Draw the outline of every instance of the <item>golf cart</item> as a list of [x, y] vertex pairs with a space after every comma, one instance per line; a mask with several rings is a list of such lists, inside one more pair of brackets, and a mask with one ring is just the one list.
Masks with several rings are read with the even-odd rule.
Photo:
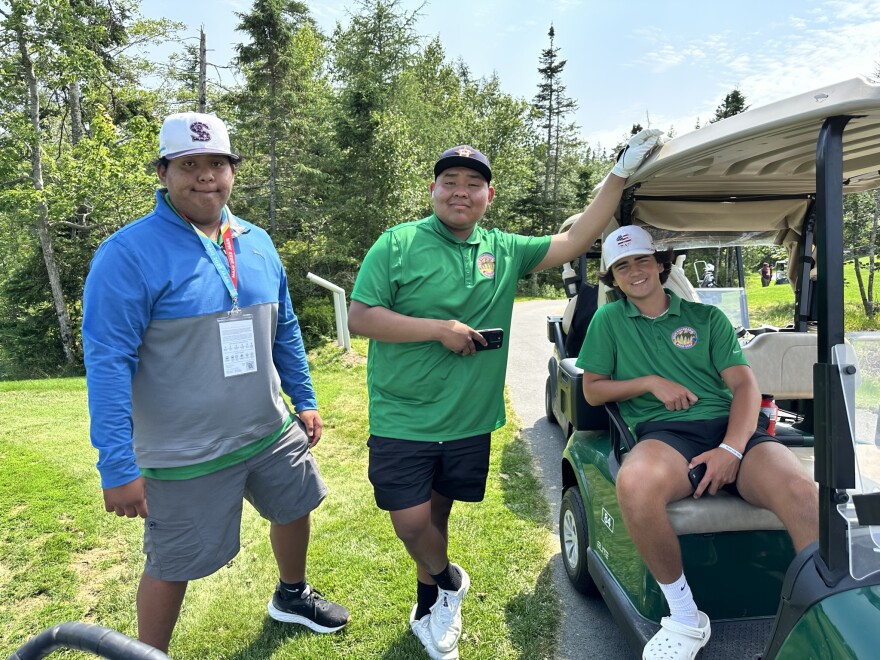
[[775, 262], [774, 271], [774, 283], [777, 285], [790, 283], [787, 275], [788, 261], [786, 260], [780, 260]]
[[[630, 179], [612, 226], [640, 225], [652, 234], [658, 249], [673, 248], [679, 256], [694, 248], [753, 245], [783, 245], [797, 268], [792, 322], [785, 327], [745, 327], [739, 341], [763, 393], [773, 393], [780, 410], [775, 432], [818, 481], [820, 539], [795, 556], [789, 536], [776, 516], [726, 493], [672, 503], [667, 509], [681, 544], [684, 569], [698, 605], [712, 619], [712, 637], [698, 657], [731, 659], [874, 658], [880, 656], [880, 447], [880, 336], [872, 333], [844, 334], [842, 194], [880, 187], [880, 86], [854, 79], [743, 113], [671, 140], [654, 153]], [[584, 594], [603, 597], [633, 650], [639, 654], [667, 612], [664, 598], [626, 532], [615, 493], [616, 474], [635, 442], [616, 405], [589, 406], [583, 398], [582, 375], [566, 345], [570, 334], [586, 332], [575, 323], [589, 321], [595, 308], [548, 319], [548, 339], [554, 343], [557, 400], [548, 401], [548, 411], [571, 433], [561, 461], [562, 500], [559, 525], [563, 562], [572, 584]], [[675, 266], [666, 286], [688, 300], [700, 298]], [[568, 307], [576, 307], [582, 294], [596, 286], [596, 307], [608, 301], [602, 285], [588, 282], [582, 270], [580, 289]], [[818, 278], [809, 278], [815, 244]]]

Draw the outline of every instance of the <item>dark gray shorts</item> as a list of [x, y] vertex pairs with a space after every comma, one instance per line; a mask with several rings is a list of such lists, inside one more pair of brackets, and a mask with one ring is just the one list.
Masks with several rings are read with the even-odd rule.
[[369, 453], [368, 476], [374, 488], [374, 496], [378, 507], [383, 510], [394, 511], [410, 508], [431, 500], [432, 491], [454, 500], [475, 502], [483, 500], [489, 466], [491, 434], [487, 433], [463, 439], [439, 442], [395, 439], [371, 435], [368, 441]]
[[157, 579], [168, 581], [186, 581], [210, 575], [230, 561], [239, 551], [241, 517], [244, 498], [248, 500], [263, 518], [277, 524], [285, 524], [306, 516], [319, 505], [328, 491], [321, 478], [317, 464], [308, 448], [308, 440], [300, 420], [296, 419], [276, 442], [248, 460], [216, 472], [192, 479], [179, 481], [146, 479], [147, 502], [150, 515], [146, 518], [143, 549], [146, 556], [145, 573]]

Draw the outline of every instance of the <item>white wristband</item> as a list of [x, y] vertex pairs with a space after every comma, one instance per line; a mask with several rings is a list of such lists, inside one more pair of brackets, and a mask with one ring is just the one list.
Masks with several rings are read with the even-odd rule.
[[719, 447], [729, 452], [735, 456], [741, 461], [744, 455], [734, 448], [727, 444], [722, 442]]

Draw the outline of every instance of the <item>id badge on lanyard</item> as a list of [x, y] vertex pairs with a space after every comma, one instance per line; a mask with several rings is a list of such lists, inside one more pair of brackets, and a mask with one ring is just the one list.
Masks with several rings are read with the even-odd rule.
[[225, 317], [218, 319], [224, 373], [224, 377], [231, 377], [257, 371], [256, 353], [252, 315], [243, 314], [239, 311], [233, 310]]
[[228, 271], [220, 259], [212, 241], [202, 232], [194, 227], [208, 255], [230, 294], [233, 303], [232, 308], [226, 316], [217, 319], [219, 330], [224, 377], [232, 377], [258, 371], [252, 314], [242, 314], [238, 306], [236, 259], [230, 225], [227, 220], [220, 229], [229, 266]]

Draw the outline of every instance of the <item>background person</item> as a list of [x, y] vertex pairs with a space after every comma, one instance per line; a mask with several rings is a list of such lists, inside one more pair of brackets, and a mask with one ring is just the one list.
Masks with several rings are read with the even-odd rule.
[[[646, 645], [642, 658], [693, 658], [711, 636], [710, 623], [706, 614], [698, 610], [684, 575], [679, 542], [666, 511], [667, 504], [690, 496], [714, 495], [724, 486], [755, 505], [774, 512], [787, 528], [797, 552], [818, 538], [818, 492], [811, 478], [805, 474], [793, 453], [758, 426], [761, 395], [729, 320], [719, 308], [683, 300], [663, 287], [671, 267], [670, 254], [656, 254], [651, 236], [641, 227], [625, 226], [609, 234], [602, 247], [607, 271], [599, 275], [604, 284], [616, 287], [625, 298], [600, 307], [591, 322], [576, 365], [584, 369], [583, 387], [586, 400], [594, 406], [615, 400], [638, 441], [622, 463], [615, 486], [626, 529], [662, 591], [670, 608], [670, 617], [663, 617], [660, 630]], [[688, 470], [704, 463], [707, 471], [694, 492], [688, 477]]]
[[[139, 639], [166, 652], [189, 580], [207, 576], [227, 564], [238, 552], [243, 497], [270, 521], [270, 539], [281, 577], [268, 611], [277, 620], [302, 624], [319, 633], [340, 630], [350, 618], [346, 609], [321, 597], [305, 580], [311, 513], [327, 493], [310, 450], [321, 438], [322, 426], [298, 324], [289, 299], [285, 272], [269, 236], [261, 229], [232, 215], [225, 207], [233, 186], [238, 156], [232, 152], [225, 124], [213, 114], [183, 113], [167, 116], [160, 131], [156, 172], [162, 184], [153, 212], [117, 231], [100, 246], [93, 259], [84, 294], [83, 332], [92, 442], [97, 451], [106, 511], [145, 519], [144, 546], [146, 561], [137, 596]], [[293, 417], [280, 393], [288, 393], [298, 415]]]
[[773, 272], [771, 267], [768, 262], [763, 262], [760, 272], [762, 287], [767, 287], [770, 283], [772, 276]]
[[660, 130], [645, 130], [632, 138], [597, 196], [566, 233], [532, 238], [483, 228], [478, 225], [494, 196], [489, 159], [467, 144], [444, 151], [434, 166], [435, 179], [430, 185], [434, 215], [386, 230], [366, 255], [353, 290], [349, 321], [350, 331], [370, 338], [368, 365], [370, 432], [369, 474], [378, 507], [388, 511], [394, 528], [417, 567], [417, 602], [410, 615], [410, 625], [432, 658], [455, 659], [461, 628], [460, 605], [471, 583], [466, 571], [448, 560], [448, 522], [454, 501], [481, 501], [489, 467], [490, 433], [505, 423], [503, 389], [507, 358], [507, 339], [500, 350], [476, 351], [487, 343], [477, 329], [500, 328], [508, 335], [517, 281], [527, 274], [571, 261], [587, 250], [607, 224], [619, 202], [626, 179], [659, 142]]

